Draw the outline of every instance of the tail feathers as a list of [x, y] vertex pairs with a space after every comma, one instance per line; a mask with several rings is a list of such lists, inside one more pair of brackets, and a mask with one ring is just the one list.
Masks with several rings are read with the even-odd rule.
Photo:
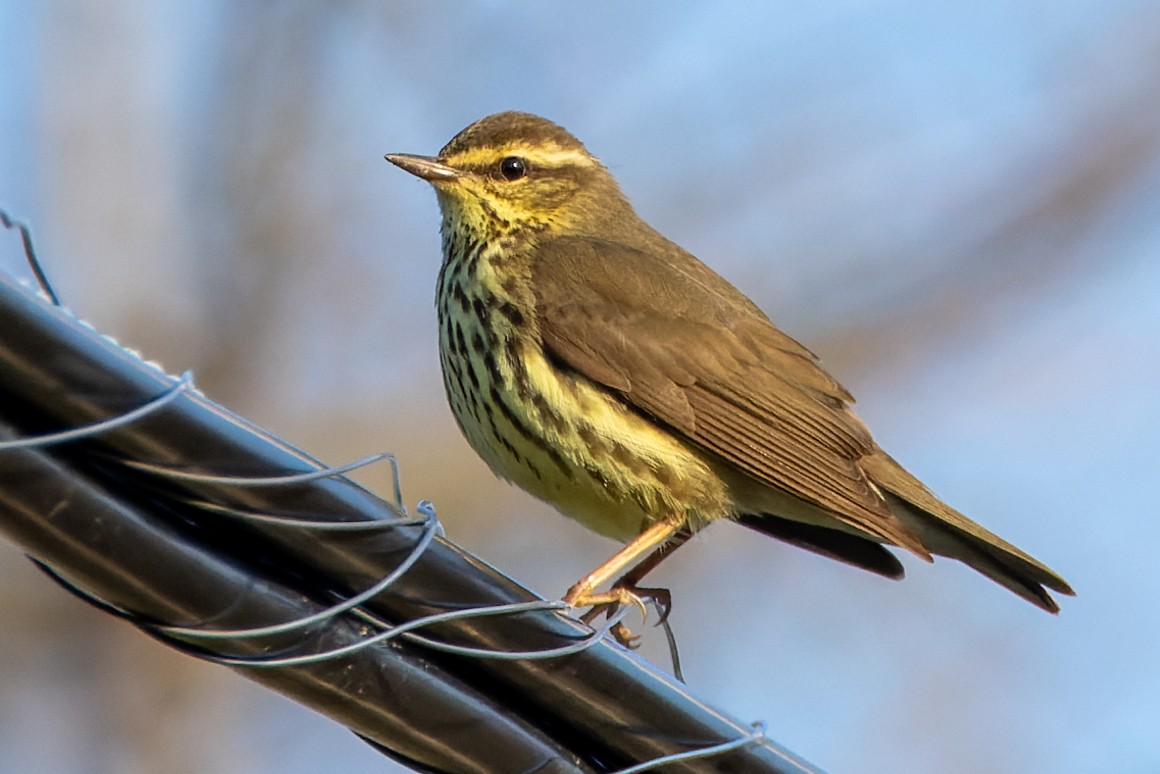
[[902, 579], [905, 570], [897, 557], [878, 542], [849, 533], [766, 514], [747, 513], [738, 517], [738, 521], [748, 527], [796, 546], [830, 558], [838, 560], [891, 579]]
[[1060, 576], [1032, 557], [964, 516], [938, 499], [917, 480], [883, 451], [859, 461], [868, 476], [881, 489], [891, 509], [931, 552], [959, 560], [1039, 607], [1055, 614], [1060, 609], [1046, 589], [1073, 597], [1074, 592]]

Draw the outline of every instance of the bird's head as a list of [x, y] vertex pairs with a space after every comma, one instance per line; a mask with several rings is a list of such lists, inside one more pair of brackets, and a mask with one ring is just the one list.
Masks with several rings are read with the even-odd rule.
[[406, 171], [431, 183], [437, 191], [445, 231], [465, 231], [485, 240], [517, 233], [527, 236], [545, 232], [551, 235], [600, 235], [608, 226], [610, 219], [634, 218], [631, 207], [607, 169], [569, 132], [544, 118], [521, 112], [501, 112], [482, 119], [462, 130], [434, 157], [405, 154], [387, 154], [386, 159]]

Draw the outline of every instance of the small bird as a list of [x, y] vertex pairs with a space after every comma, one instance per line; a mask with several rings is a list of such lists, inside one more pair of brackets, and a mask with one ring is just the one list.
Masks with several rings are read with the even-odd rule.
[[[1060, 609], [1046, 589], [1072, 596], [1070, 585], [1048, 567], [946, 505], [880, 448], [851, 409], [852, 396], [821, 368], [815, 355], [783, 332], [742, 292], [640, 219], [607, 168], [565, 129], [543, 118], [519, 111], [486, 116], [461, 131], [434, 157], [389, 153], [385, 159], [434, 186], [440, 208], [443, 257], [436, 298], [443, 382], [453, 414], [470, 445], [497, 474], [600, 534], [627, 543], [621, 551], [570, 588], [563, 600], [575, 607], [609, 608], [652, 598], [667, 616], [667, 591], [637, 586], [645, 574], [691, 535], [713, 522], [730, 518], [766, 535], [890, 578], [902, 578], [903, 566], [885, 546], [898, 546], [930, 562], [934, 553], [959, 560], [1050, 613]], [[598, 588], [630, 567], [606, 592]]]

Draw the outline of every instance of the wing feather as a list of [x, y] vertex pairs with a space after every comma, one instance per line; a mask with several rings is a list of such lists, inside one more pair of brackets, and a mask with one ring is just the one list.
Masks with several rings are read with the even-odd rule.
[[624, 400], [755, 479], [832, 513], [836, 518], [864, 532], [929, 556], [921, 543], [895, 515], [857, 462], [877, 450], [867, 430], [849, 409], [850, 395], [821, 368], [810, 351], [774, 327], [751, 301], [700, 262], [671, 244], [672, 256], [591, 238], [565, 237], [539, 245], [532, 276], [541, 338], [550, 356], [588, 378], [617, 392]]

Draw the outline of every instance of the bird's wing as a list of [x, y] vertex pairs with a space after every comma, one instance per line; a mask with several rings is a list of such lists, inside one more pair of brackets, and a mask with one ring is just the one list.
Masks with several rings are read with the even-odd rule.
[[859, 460], [877, 450], [867, 430], [849, 408], [850, 395], [818, 365], [815, 355], [773, 326], [750, 300], [706, 266], [672, 244], [668, 253], [640, 250], [593, 238], [566, 237], [540, 244], [532, 271], [540, 333], [548, 354], [591, 380], [614, 390], [628, 403], [757, 480], [821, 508], [858, 530], [930, 557], [920, 541], [897, 518], [859, 465]]

